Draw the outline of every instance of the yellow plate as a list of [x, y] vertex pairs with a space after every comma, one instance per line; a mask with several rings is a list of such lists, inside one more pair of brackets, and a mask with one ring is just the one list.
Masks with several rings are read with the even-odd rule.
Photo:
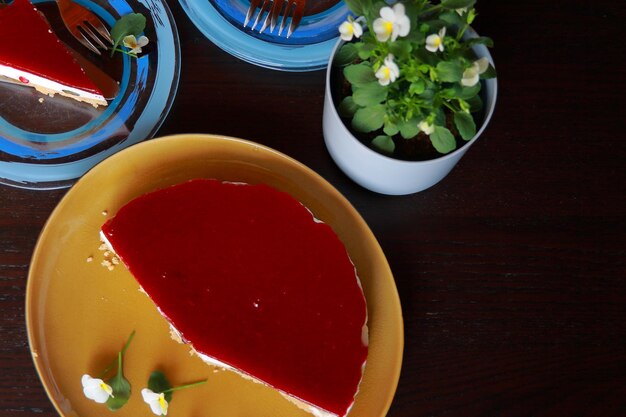
[[[361, 279], [368, 305], [370, 336], [370, 351], [361, 388], [350, 417], [379, 417], [387, 413], [398, 383], [403, 353], [403, 321], [397, 289], [385, 256], [369, 228], [349, 202], [333, 187], [310, 169], [282, 154], [257, 144], [232, 138], [203, 135], [179, 135], [141, 143], [110, 157], [98, 165], [77, 182], [55, 209], [42, 232], [34, 253], [29, 274], [26, 298], [26, 316], [30, 346], [35, 365], [49, 397], [62, 416], [151, 416], [151, 412], [141, 397], [140, 390], [146, 386], [149, 375], [155, 368], [164, 371], [174, 386], [208, 377], [208, 384], [174, 393], [168, 415], [176, 417], [212, 416], [227, 417], [310, 417], [271, 389], [244, 379], [233, 373], [208, 366], [195, 356], [190, 356], [188, 348], [171, 340], [168, 325], [148, 298], [138, 291], [138, 284], [122, 265], [110, 271], [101, 265], [103, 254], [99, 249], [99, 228], [105, 220], [131, 199], [150, 191], [200, 177], [251, 183], [265, 183], [291, 194], [309, 208], [317, 217], [330, 225], [345, 244]], [[102, 405], [86, 399], [82, 394], [81, 376], [86, 373], [96, 377], [110, 363], [133, 329], [136, 335], [125, 356], [125, 375], [133, 387], [130, 401], [113, 415]]]

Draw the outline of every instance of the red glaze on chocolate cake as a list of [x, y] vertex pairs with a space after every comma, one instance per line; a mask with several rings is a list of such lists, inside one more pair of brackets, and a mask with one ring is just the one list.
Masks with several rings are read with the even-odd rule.
[[273, 387], [290, 397], [298, 399], [327, 414], [345, 416], [353, 403], [367, 355], [366, 303], [354, 267], [342, 243], [329, 226], [316, 220], [304, 206], [289, 195], [266, 185], [251, 185], [199, 179], [147, 194], [132, 200], [102, 226], [102, 235], [170, 323], [196, 351]]
[[0, 10], [0, 77], [4, 77], [25, 85], [34, 87], [46, 94], [59, 94], [98, 105], [107, 105], [106, 101], [99, 90], [76, 61], [71, 54], [52, 31], [48, 24], [39, 14], [36, 8], [27, 0], [13, 0], [12, 4]]

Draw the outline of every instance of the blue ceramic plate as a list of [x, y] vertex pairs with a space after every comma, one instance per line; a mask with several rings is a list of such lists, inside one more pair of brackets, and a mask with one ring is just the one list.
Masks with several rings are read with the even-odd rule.
[[249, 28], [243, 28], [243, 23], [250, 3], [249, 0], [180, 0], [181, 5], [192, 21], [204, 35], [219, 47], [234, 56], [252, 64], [272, 69], [288, 71], [309, 71], [321, 69], [326, 67], [332, 49], [338, 38], [338, 27], [347, 18], [349, 11], [344, 3], [340, 2], [318, 13], [305, 15], [297, 29], [289, 39], [284, 36], [278, 36], [278, 27], [271, 33], [267, 30], [261, 35], [258, 31], [260, 24], [254, 31]]
[[[151, 41], [138, 60], [118, 53], [114, 59], [104, 53], [99, 64], [111, 67], [108, 71], [120, 85], [120, 91], [114, 99], [108, 102], [108, 106], [95, 108], [90, 105], [59, 96], [51, 97], [44, 96], [33, 89], [11, 84], [0, 83], [0, 123], [0, 183], [26, 188], [46, 189], [67, 187], [93, 166], [112, 154], [130, 145], [153, 136], [168, 114], [177, 89], [180, 69], [180, 45], [174, 21], [168, 6], [162, 0], [74, 0], [96, 13], [110, 28], [120, 16], [134, 12], [141, 12], [148, 18], [145, 33]], [[45, 14], [58, 36], [69, 44], [74, 41], [60, 22], [56, 7], [47, 1], [33, 0], [38, 8]], [[72, 47], [86, 57], [94, 58], [89, 51], [76, 42]]]

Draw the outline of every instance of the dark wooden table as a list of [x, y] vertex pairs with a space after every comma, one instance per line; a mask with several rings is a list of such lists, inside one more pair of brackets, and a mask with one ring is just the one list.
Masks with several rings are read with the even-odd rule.
[[[499, 99], [492, 122], [483, 136], [444, 181], [427, 191], [405, 197], [385, 197], [355, 186], [334, 164], [323, 145], [321, 118], [325, 72], [285, 73], [255, 67], [233, 58], [214, 46], [193, 26], [177, 2], [170, 0], [182, 43], [183, 64], [179, 91], [171, 114], [157, 135], [191, 132], [215, 133], [245, 138], [273, 147], [307, 164], [336, 186], [357, 208], [376, 235], [390, 262], [402, 301], [406, 338], [402, 375], [389, 417], [448, 416], [537, 416], [626, 416], [626, 147], [625, 120], [626, 74], [623, 47], [626, 6], [609, 0], [561, 2], [480, 0], [476, 30], [495, 39], [493, 54], [499, 74]], [[25, 285], [32, 251], [46, 219], [66, 191], [28, 191], [0, 186], [0, 416], [55, 416], [55, 412], [36, 375], [28, 348], [24, 316]]]

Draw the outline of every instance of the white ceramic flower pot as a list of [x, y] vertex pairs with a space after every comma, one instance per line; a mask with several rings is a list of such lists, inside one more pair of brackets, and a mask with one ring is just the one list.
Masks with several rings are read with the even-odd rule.
[[[407, 161], [395, 159], [381, 154], [369, 148], [352, 135], [341, 119], [333, 102], [331, 91], [330, 77], [334, 56], [338, 49], [344, 42], [340, 40], [334, 48], [330, 58], [326, 76], [326, 85], [323, 116], [323, 134], [327, 148], [332, 158], [342, 171], [358, 184], [374, 192], [391, 195], [401, 195], [415, 193], [426, 189], [436, 184], [444, 178], [479, 137], [487, 126], [492, 116], [496, 102], [497, 90], [497, 78], [484, 80], [484, 118], [476, 135], [463, 146], [450, 153], [433, 160], [423, 161]], [[478, 57], [487, 57], [492, 65], [494, 65], [492, 58], [487, 48], [482, 45], [478, 45], [473, 48]], [[472, 31], [467, 34], [473, 38], [477, 34]]]

